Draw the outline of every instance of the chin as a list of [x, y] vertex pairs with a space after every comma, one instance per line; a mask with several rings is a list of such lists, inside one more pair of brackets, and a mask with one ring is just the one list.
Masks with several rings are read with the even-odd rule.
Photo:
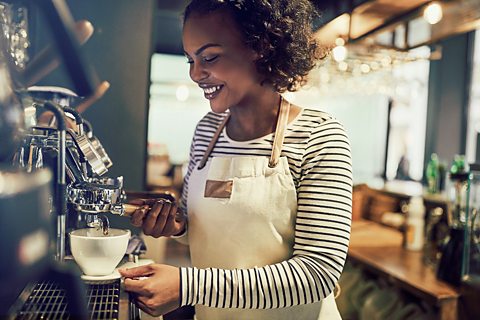
[[224, 113], [227, 109], [228, 111], [228, 107], [225, 106], [225, 104], [217, 103], [214, 101], [210, 101], [210, 106], [211, 110], [215, 113]]

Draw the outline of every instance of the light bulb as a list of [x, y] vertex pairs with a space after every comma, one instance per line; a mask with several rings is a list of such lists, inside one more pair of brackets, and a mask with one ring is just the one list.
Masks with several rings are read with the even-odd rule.
[[332, 51], [334, 60], [338, 62], [343, 61], [346, 59], [347, 55], [347, 51], [346, 47], [342, 45], [343, 46], [336, 46]]
[[365, 64], [361, 64], [360, 69], [362, 72], [363, 73], [369, 73], [371, 69], [369, 65], [364, 63]]
[[392, 61], [391, 57], [387, 56], [385, 56], [381, 58], [381, 63], [383, 67], [385, 67], [389, 66], [392, 62]]
[[424, 19], [430, 24], [433, 25], [437, 23], [441, 20], [443, 16], [443, 12], [442, 7], [439, 3], [435, 2], [431, 2], [425, 9], [423, 15]]
[[335, 45], [338, 46], [344, 46], [345, 44], [345, 40], [342, 38], [340, 37], [335, 40]]

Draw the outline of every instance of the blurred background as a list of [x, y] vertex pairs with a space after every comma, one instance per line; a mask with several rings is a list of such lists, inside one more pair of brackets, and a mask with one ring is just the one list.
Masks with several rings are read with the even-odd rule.
[[[480, 162], [480, 32], [480, 0], [447, 0], [437, 1], [415, 0], [312, 0], [319, 13], [313, 25], [316, 39], [330, 52], [309, 75], [308, 84], [298, 92], [285, 94], [286, 98], [296, 104], [329, 112], [342, 122], [351, 141], [354, 180], [352, 236], [348, 262], [340, 285], [345, 288], [336, 301], [345, 319], [476, 319], [480, 314], [477, 304], [480, 287], [480, 221], [477, 212], [480, 207], [480, 167], [474, 163]], [[110, 177], [124, 176], [124, 188], [137, 196], [168, 191], [177, 196], [181, 193], [190, 144], [196, 123], [210, 108], [200, 89], [190, 80], [181, 42], [182, 14], [187, 0], [88, 0], [78, 1], [68, 0], [68, 5], [75, 21], [88, 19], [94, 27], [94, 34], [80, 49], [101, 79], [110, 83], [109, 90], [82, 114], [90, 123], [114, 164], [109, 170]], [[18, 68], [22, 69], [49, 44], [54, 42], [45, 17], [31, 0], [0, 1], [0, 21], [9, 44], [8, 51]], [[173, 242], [157, 241], [146, 237], [150, 249], [146, 256], [157, 262], [188, 265], [188, 251]], [[74, 90], [75, 86], [65, 66], [61, 66], [37, 82], [36, 86], [59, 86]], [[128, 219], [111, 219], [115, 225], [128, 225]]]

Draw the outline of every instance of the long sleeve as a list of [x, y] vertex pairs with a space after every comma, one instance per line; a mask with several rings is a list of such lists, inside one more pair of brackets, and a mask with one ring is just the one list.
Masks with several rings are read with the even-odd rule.
[[212, 268], [205, 269], [191, 268], [181, 268], [181, 305], [203, 304], [209, 307], [262, 309], [279, 308], [319, 301], [331, 293], [342, 271], [348, 249], [351, 219], [352, 170], [349, 142], [342, 127], [335, 119], [328, 118], [310, 129], [308, 138], [301, 146], [302, 153], [297, 164], [292, 160], [290, 167], [292, 175], [296, 177], [298, 202], [293, 249], [293, 254], [291, 258], [282, 262], [257, 268], [228, 270]]

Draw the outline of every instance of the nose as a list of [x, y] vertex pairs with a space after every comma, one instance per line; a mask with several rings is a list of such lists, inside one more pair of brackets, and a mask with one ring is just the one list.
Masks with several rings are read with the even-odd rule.
[[202, 63], [194, 63], [190, 64], [190, 75], [191, 79], [195, 82], [199, 82], [204, 79], [208, 77], [208, 74], [206, 70], [201, 64]]

